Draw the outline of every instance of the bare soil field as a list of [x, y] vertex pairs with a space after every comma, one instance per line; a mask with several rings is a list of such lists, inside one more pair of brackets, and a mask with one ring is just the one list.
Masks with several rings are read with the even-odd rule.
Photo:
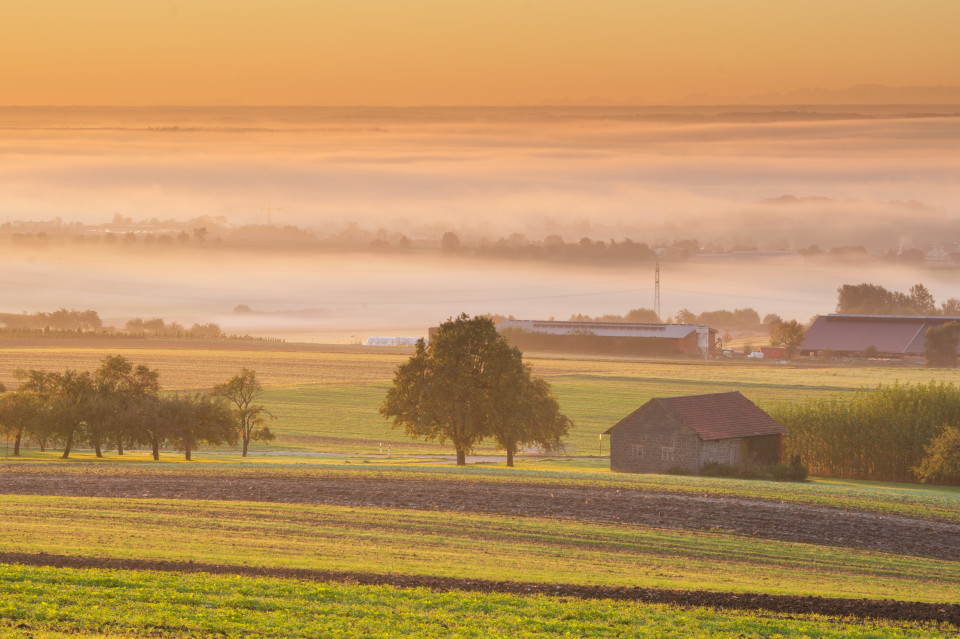
[[387, 478], [284, 477], [256, 474], [240, 476], [201, 476], [193, 474], [135, 475], [102, 474], [83, 476], [3, 470], [0, 474], [0, 493], [10, 494], [283, 502], [480, 513], [606, 522], [692, 530], [716, 530], [762, 538], [863, 549], [960, 561], [960, 524], [817, 506], [751, 499], [642, 492], [633, 490], [517, 483], [505, 484], [411, 480], [399, 476]]
[[223, 565], [192, 562], [98, 558], [46, 554], [0, 553], [0, 563], [80, 569], [89, 568], [116, 570], [142, 570], [189, 573], [199, 572], [257, 577], [272, 577], [310, 581], [338, 582], [361, 585], [387, 585], [402, 588], [428, 588], [435, 591], [501, 592], [526, 596], [541, 595], [587, 599], [606, 599], [687, 606], [698, 606], [722, 609], [761, 610], [787, 614], [816, 614], [858, 619], [883, 619], [941, 624], [945, 623], [960, 627], [960, 604], [796, 596], [650, 588], [531, 583], [414, 575], [327, 571], [289, 568], [273, 568]]

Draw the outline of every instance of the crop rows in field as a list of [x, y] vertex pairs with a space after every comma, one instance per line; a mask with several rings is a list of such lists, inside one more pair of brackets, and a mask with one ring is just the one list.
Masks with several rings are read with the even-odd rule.
[[[107, 484], [96, 493], [128, 497], [121, 501], [99, 498], [6, 495], [0, 498], [6, 516], [0, 549], [61, 554], [87, 554], [127, 558], [167, 559], [295, 567], [528, 581], [630, 585], [780, 593], [907, 598], [930, 601], [960, 597], [960, 564], [957, 560], [929, 559], [764, 539], [772, 526], [788, 531], [804, 518], [820, 515], [806, 529], [829, 528], [836, 534], [857, 534], [858, 519], [844, 528], [822, 513], [804, 511], [764, 524], [752, 518], [760, 534], [668, 530], [695, 503], [658, 501], [651, 503], [596, 504], [596, 494], [547, 488], [537, 503], [522, 493], [509, 517], [476, 513], [478, 494], [463, 484], [438, 497], [436, 484], [422, 487], [433, 499], [399, 486], [355, 481], [350, 495], [332, 482], [312, 483], [298, 496], [313, 501], [352, 499], [353, 507], [216, 501], [183, 501], [172, 497], [195, 497], [188, 485], [209, 489], [208, 496], [230, 500], [232, 494], [270, 502], [290, 499], [274, 485], [259, 488], [237, 480], [219, 490], [196, 481], [170, 481], [168, 489], [127, 479], [124, 493]], [[889, 521], [888, 540], [899, 548], [922, 542], [938, 557], [956, 542], [956, 532], [925, 533], [926, 523]], [[618, 524], [614, 511], [635, 524], [634, 509], [661, 525], [655, 529]], [[716, 509], [686, 515], [702, 517], [696, 523], [735, 524], [731, 519], [715, 518]], [[874, 525], [853, 542], [875, 544]], [[512, 491], [495, 491], [489, 502], [502, 503]], [[385, 503], [406, 510], [383, 509]], [[595, 519], [609, 512], [609, 522]]]
[[713, 610], [706, 608], [678, 608], [656, 604], [495, 593], [437, 592], [433, 590], [307, 582], [287, 579], [111, 570], [51, 568], [0, 564], [0, 632], [5, 636], [42, 638], [68, 634], [76, 637], [147, 635], [157, 636], [292, 637], [334, 636], [341, 637], [530, 637], [553, 636], [604, 637], [728, 637], [759, 636], [802, 637], [872, 637], [880, 639], [951, 636], [951, 627], [941, 630], [929, 625], [875, 621], [868, 623], [827, 617]]

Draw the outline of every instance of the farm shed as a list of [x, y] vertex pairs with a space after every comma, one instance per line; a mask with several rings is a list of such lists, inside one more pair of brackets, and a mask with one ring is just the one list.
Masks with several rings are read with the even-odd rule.
[[927, 329], [952, 321], [960, 321], [960, 317], [942, 316], [864, 315], [856, 314], [832, 314], [818, 317], [807, 331], [800, 349], [801, 353], [814, 355], [828, 350], [837, 355], [859, 357], [871, 346], [875, 348], [878, 355], [888, 357], [923, 356]]
[[606, 431], [610, 438], [611, 469], [620, 472], [661, 473], [675, 467], [699, 474], [705, 463], [714, 462], [736, 465], [746, 462], [770, 464], [780, 462], [781, 436], [786, 432], [780, 424], [739, 392], [733, 392], [652, 399]]
[[500, 323], [497, 328], [511, 344], [525, 350], [558, 350], [578, 352], [634, 353], [632, 354], [711, 356], [715, 355], [717, 330], [704, 325], [575, 321], [508, 320]]

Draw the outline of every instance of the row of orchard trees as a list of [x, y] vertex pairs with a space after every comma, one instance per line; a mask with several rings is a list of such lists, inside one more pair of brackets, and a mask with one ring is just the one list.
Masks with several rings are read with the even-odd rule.
[[19, 456], [21, 442], [28, 438], [45, 451], [48, 447], [62, 446], [64, 458], [68, 458], [73, 447], [87, 444], [102, 458], [104, 449], [115, 448], [121, 456], [126, 448], [149, 447], [155, 460], [159, 459], [160, 448], [170, 447], [183, 451], [187, 460], [199, 445], [241, 444], [245, 457], [251, 440], [269, 440], [274, 437], [264, 422], [271, 415], [257, 400], [263, 390], [253, 371], [247, 369], [207, 393], [160, 394], [159, 372], [143, 365], [135, 365], [122, 356], [108, 356], [94, 372], [70, 370], [55, 372], [40, 370], [18, 370], [14, 376], [21, 382], [18, 389], [0, 395], [0, 431], [14, 440], [14, 456]]
[[799, 455], [812, 474], [889, 481], [960, 481], [960, 387], [953, 383], [932, 383], [883, 385], [871, 390], [862, 389], [850, 397], [833, 397], [783, 404], [769, 411], [787, 430], [786, 449], [787, 456]]

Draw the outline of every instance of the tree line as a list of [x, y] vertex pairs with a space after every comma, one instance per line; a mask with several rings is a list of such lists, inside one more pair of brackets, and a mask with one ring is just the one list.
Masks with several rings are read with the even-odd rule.
[[907, 315], [935, 315], [960, 316], [960, 299], [950, 298], [944, 301], [938, 306], [934, 297], [924, 285], [919, 283], [911, 287], [907, 293], [887, 289], [880, 285], [865, 283], [856, 285], [844, 284], [837, 289], [838, 294], [836, 312], [846, 314]]
[[677, 323], [686, 324], [705, 324], [717, 329], [724, 330], [760, 331], [765, 324], [761, 319], [757, 311], [752, 308], [748, 307], [743, 309], [706, 311], [696, 314], [687, 309], [681, 309], [676, 316]]
[[122, 329], [104, 325], [97, 311], [90, 309], [79, 311], [62, 308], [56, 311], [18, 314], [0, 312], [0, 337], [91, 337], [209, 339], [224, 339], [254, 341], [283, 341], [277, 338], [254, 337], [249, 335], [227, 335], [216, 322], [194, 323], [190, 329], [175, 321], [167, 321], [162, 318], [145, 319], [138, 317], [128, 320]]
[[14, 440], [13, 456], [19, 456], [22, 442], [28, 439], [44, 451], [51, 447], [62, 447], [62, 458], [67, 459], [74, 447], [86, 444], [101, 458], [105, 449], [116, 449], [118, 455], [131, 448], [150, 448], [154, 460], [158, 460], [162, 447], [183, 451], [186, 461], [200, 445], [242, 445], [242, 453], [246, 457], [250, 441], [269, 441], [275, 437], [264, 421], [272, 415], [258, 401], [263, 389], [254, 371], [244, 368], [238, 375], [206, 392], [162, 394], [159, 380], [159, 372], [144, 365], [135, 365], [122, 356], [107, 356], [93, 372], [68, 369], [62, 372], [34, 369], [14, 371], [20, 387], [6, 393], [0, 386], [0, 431]]
[[218, 323], [196, 323], [189, 329], [176, 322], [167, 322], [161, 318], [144, 319], [136, 318], [127, 321], [124, 330], [119, 331], [112, 327], [105, 327], [97, 311], [90, 309], [79, 311], [62, 308], [56, 311], [18, 314], [8, 313], [0, 313], [0, 331], [15, 335], [56, 332], [91, 333], [99, 335], [112, 335], [118, 332], [133, 336], [176, 337], [218, 339], [225, 336]]

